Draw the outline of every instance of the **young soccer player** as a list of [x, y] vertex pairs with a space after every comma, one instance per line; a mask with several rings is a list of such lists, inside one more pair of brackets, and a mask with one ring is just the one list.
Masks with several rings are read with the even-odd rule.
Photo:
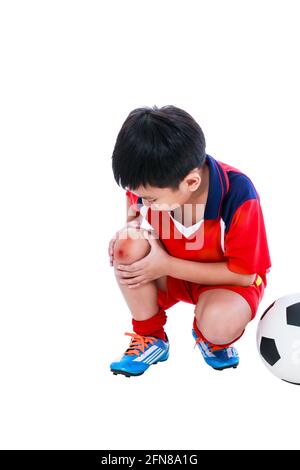
[[109, 243], [110, 262], [114, 269], [117, 283], [131, 312], [133, 331], [124, 333], [131, 337], [129, 346], [121, 357], [109, 365], [113, 373], [128, 376], [141, 375], [153, 364], [167, 360], [169, 355], [169, 341], [164, 328], [167, 319], [166, 310], [179, 301], [190, 303], [195, 306], [192, 334], [206, 363], [217, 370], [237, 367], [239, 360], [238, 353], [232, 345], [243, 333], [247, 324], [254, 318], [267, 284], [266, 274], [271, 266], [266, 233], [259, 195], [249, 177], [238, 169], [216, 159], [205, 152], [205, 138], [199, 124], [185, 111], [174, 106], [136, 108], [128, 116], [118, 134], [112, 157], [112, 164], [115, 180], [126, 192], [128, 215], [126, 224]]

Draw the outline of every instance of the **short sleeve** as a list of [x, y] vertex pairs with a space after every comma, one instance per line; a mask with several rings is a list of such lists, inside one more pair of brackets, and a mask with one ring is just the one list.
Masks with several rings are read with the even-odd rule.
[[271, 264], [266, 232], [263, 215], [259, 199], [251, 199], [244, 202], [235, 212], [230, 224], [229, 229], [225, 235], [224, 244], [224, 255], [227, 260], [228, 269], [234, 272], [245, 274], [264, 274], [270, 270]]

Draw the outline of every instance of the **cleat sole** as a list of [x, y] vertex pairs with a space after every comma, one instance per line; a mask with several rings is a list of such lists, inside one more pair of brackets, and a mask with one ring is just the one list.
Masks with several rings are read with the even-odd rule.
[[[139, 376], [143, 374], [144, 374], [145, 371], [138, 374], [134, 374], [132, 373], [119, 370], [111, 369], [111, 371], [113, 374], [114, 375], [123, 375], [127, 377], [135, 376]], [[163, 359], [155, 362], [149, 365], [149, 368], [152, 365], [154, 365], [160, 362], [165, 362], [168, 358], [168, 357], [165, 359]], [[147, 368], [146, 370], [148, 370]]]
[[138, 376], [142, 375], [145, 372], [142, 372], [138, 374], [132, 374], [128, 372], [116, 370], [111, 369], [111, 372], [113, 372], [113, 375], [124, 375], [125, 377]]
[[221, 371], [227, 369], [232, 368], [236, 369], [238, 367], [238, 363], [237, 365], [229, 366], [227, 366], [220, 368], [213, 367], [214, 370]]

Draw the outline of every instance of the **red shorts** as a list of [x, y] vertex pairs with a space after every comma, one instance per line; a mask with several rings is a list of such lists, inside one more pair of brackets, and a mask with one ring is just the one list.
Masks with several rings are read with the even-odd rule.
[[246, 287], [242, 286], [226, 285], [203, 285], [192, 282], [182, 280], [167, 276], [167, 292], [158, 289], [158, 304], [165, 310], [169, 308], [178, 302], [182, 301], [196, 305], [202, 292], [213, 289], [221, 289], [219, 288], [230, 290], [238, 293], [247, 301], [250, 306], [252, 313], [251, 321], [255, 317], [260, 302], [263, 296], [265, 287], [261, 277], [257, 275], [252, 285]]

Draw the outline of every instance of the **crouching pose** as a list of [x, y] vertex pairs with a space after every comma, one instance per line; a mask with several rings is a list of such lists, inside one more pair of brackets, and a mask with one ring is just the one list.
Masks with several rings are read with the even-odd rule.
[[205, 138], [199, 125], [187, 112], [173, 106], [138, 108], [130, 113], [119, 132], [113, 153], [112, 161], [114, 177], [118, 184], [126, 190], [127, 206], [127, 223], [113, 238], [109, 244], [110, 263], [114, 268], [116, 280], [131, 313], [133, 332], [125, 332], [130, 338], [130, 344], [120, 358], [109, 365], [113, 373], [128, 376], [142, 375], [152, 364], [168, 360], [169, 354], [169, 340], [164, 328], [167, 320], [166, 310], [181, 301], [194, 305], [194, 318], [192, 328], [192, 335], [206, 363], [218, 371], [239, 365], [239, 356], [232, 344], [241, 337], [247, 325], [255, 316], [267, 283], [266, 275], [271, 266], [266, 233], [259, 195], [249, 177], [241, 171], [208, 155], [205, 150]]

